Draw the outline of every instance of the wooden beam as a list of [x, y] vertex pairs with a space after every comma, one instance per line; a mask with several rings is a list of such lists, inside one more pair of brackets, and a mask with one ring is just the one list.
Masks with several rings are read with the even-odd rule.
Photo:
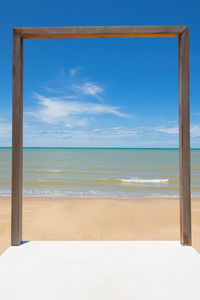
[[32, 28], [16, 28], [16, 31], [20, 34], [22, 38], [27, 39], [32, 39], [36, 38], [40, 39], [49, 38], [113, 38], [142, 37], [177, 37], [181, 35], [184, 30], [185, 30], [186, 26], [114, 26], [114, 27], [111, 26], [107, 27], [54, 27]]
[[142, 38], [169, 37], [179, 37], [180, 34], [176, 33], [170, 33], [168, 34], [122, 34], [124, 35], [120, 34], [57, 34], [53, 35], [47, 34], [43, 34], [37, 35], [39, 34], [33, 34], [23, 35], [22, 37], [25, 39], [51, 39], [70, 38]]
[[181, 35], [179, 38], [179, 146], [180, 150], [179, 155], [180, 171], [180, 237], [182, 245], [191, 245], [192, 241], [191, 234], [191, 203], [190, 180], [190, 126], [189, 103], [189, 29], [187, 28]]
[[13, 105], [13, 110], [12, 131], [13, 129], [12, 138], [12, 210], [11, 233], [11, 245], [15, 246], [20, 244], [22, 240], [22, 166], [23, 128], [23, 40], [15, 29], [13, 32], [13, 87], [12, 91]]

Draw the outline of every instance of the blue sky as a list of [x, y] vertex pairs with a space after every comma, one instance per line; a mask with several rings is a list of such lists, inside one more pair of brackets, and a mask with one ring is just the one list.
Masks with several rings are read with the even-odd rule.
[[[139, 39], [67, 39], [45, 40], [24, 40], [24, 146], [96, 147], [178, 147], [178, 38], [141, 38]], [[190, 59], [191, 143], [192, 147], [200, 147], [200, 86], [199, 82], [200, 74], [200, 20], [199, 16], [200, 6], [199, 1], [132, 1], [93, 1], [20, 1], [2, 2], [0, 14], [1, 48], [0, 64], [1, 68], [0, 77], [0, 146], [11, 146], [12, 58], [12, 27], [69, 26], [96, 26], [173, 25], [190, 25]]]

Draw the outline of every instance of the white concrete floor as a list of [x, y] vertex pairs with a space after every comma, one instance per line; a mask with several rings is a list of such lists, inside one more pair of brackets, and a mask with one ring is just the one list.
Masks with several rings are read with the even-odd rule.
[[0, 299], [4, 300], [11, 299], [30, 300], [43, 299], [48, 300], [52, 299], [60, 300], [64, 299], [71, 300], [132, 300], [143, 299], [162, 300], [166, 299], [181, 300], [185, 299], [193, 300], [200, 299], [200, 255], [191, 247], [183, 247], [177, 242], [159, 242], [155, 241], [149, 242], [138, 241], [128, 242], [74, 242], [29, 242], [24, 244], [19, 247], [9, 247], [0, 258]]

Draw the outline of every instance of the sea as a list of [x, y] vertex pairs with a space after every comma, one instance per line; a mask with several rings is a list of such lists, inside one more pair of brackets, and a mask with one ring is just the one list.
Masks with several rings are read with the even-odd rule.
[[[23, 196], [72, 197], [100, 197], [123, 198], [179, 197], [179, 149], [143, 149], [101, 148], [24, 148], [23, 163]], [[0, 196], [11, 196], [11, 148], [0, 148]], [[191, 189], [193, 197], [200, 197], [200, 149], [191, 149]]]

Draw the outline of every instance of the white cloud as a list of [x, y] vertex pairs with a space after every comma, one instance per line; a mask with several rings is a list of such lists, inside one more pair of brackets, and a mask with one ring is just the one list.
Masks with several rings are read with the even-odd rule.
[[[39, 93], [33, 94], [38, 102], [33, 111], [29, 111], [25, 116], [25, 122], [28, 126], [24, 129], [25, 141], [30, 140], [29, 145], [33, 144], [46, 146], [102, 146], [143, 147], [174, 146], [178, 146], [178, 129], [177, 122], [168, 122], [162, 126], [139, 126], [131, 127], [129, 120], [122, 125], [122, 120], [117, 124], [111, 116], [122, 117], [128, 117], [128, 115], [122, 113], [118, 107], [107, 105], [103, 102], [103, 98], [104, 88], [98, 83], [84, 79], [78, 82], [76, 76], [81, 67], [76, 67], [69, 70], [67, 75], [64, 73], [61, 79], [51, 82], [50, 86], [45, 89], [50, 96], [43, 95]], [[200, 137], [200, 125], [191, 125], [191, 139], [198, 143], [198, 137]], [[2, 130], [7, 135], [11, 134], [11, 127], [9, 131], [6, 125], [4, 130], [0, 122], [0, 136]], [[105, 115], [112, 115], [103, 122], [100, 118], [101, 124], [96, 116]]]
[[[164, 133], [170, 135], [177, 135], [179, 134], [179, 130], [178, 125], [175, 127], [154, 127], [154, 130], [158, 132]], [[198, 125], [192, 124], [190, 128], [190, 133], [192, 138], [196, 137], [200, 137], [200, 126]]]
[[[130, 128], [121, 127], [89, 128], [80, 128], [64, 127], [61, 129], [55, 125], [54, 128], [40, 131], [40, 146], [63, 146], [67, 147], [71, 146], [76, 147], [174, 147], [178, 146], [178, 139], [172, 139], [171, 136], [167, 137], [162, 135], [162, 133], [151, 135], [149, 130], [143, 131], [140, 127]], [[31, 141], [32, 145], [34, 140], [39, 141], [39, 136], [36, 138], [32, 136]]]
[[90, 124], [89, 123], [87, 118], [71, 118], [70, 117], [69, 122], [68, 121], [65, 125], [65, 127], [69, 128], [80, 127], [86, 127]]
[[165, 127], [155, 127], [154, 129], [155, 131], [165, 133], [171, 135], [177, 135], [179, 132], [178, 126], [169, 128]]
[[9, 138], [11, 137], [12, 127], [11, 123], [5, 123], [7, 122], [0, 121], [0, 137], [3, 138]]
[[85, 82], [87, 83], [76, 85], [75, 85], [72, 87], [80, 92], [84, 95], [88, 95], [93, 96], [98, 98], [100, 93], [101, 95], [104, 91], [104, 90], [101, 86], [91, 82]]
[[198, 125], [192, 125], [190, 130], [191, 136], [192, 137], [200, 137], [200, 126]]
[[74, 128], [74, 125], [71, 123], [67, 123], [66, 122], [65, 127], [70, 128]]
[[76, 67], [69, 69], [69, 72], [71, 76], [76, 76], [78, 72], [81, 68], [80, 66], [78, 67]]
[[120, 117], [125, 117], [126, 115], [120, 112], [119, 108], [107, 105], [96, 103], [87, 102], [73, 101], [66, 101], [61, 98], [52, 98], [43, 96], [39, 94], [35, 94], [35, 98], [39, 100], [39, 106], [34, 113], [29, 111], [28, 114], [38, 118], [42, 121], [48, 123], [55, 123], [66, 122], [67, 126], [74, 126], [76, 125], [81, 126], [87, 123], [86, 119], [77, 121], [77, 116], [83, 116], [90, 115], [90, 116], [106, 114], [111, 114]]

